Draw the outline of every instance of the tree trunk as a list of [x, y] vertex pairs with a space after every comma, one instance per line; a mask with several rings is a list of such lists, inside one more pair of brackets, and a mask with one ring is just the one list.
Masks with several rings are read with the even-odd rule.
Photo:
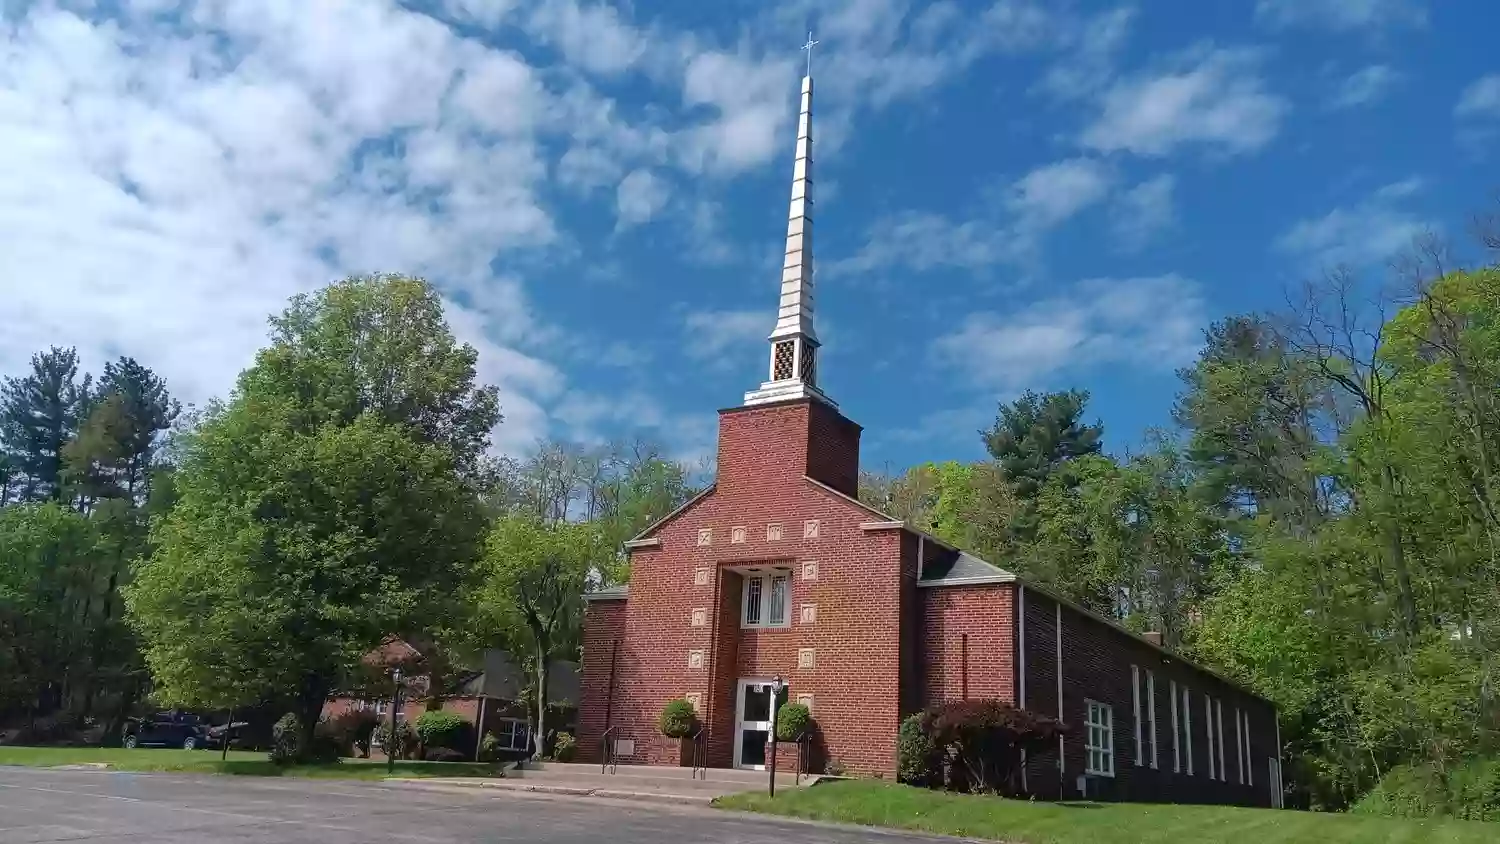
[[546, 713], [548, 701], [548, 687], [549, 673], [548, 658], [550, 649], [546, 642], [546, 637], [538, 636], [536, 650], [536, 670], [537, 674], [536, 699], [536, 718], [533, 739], [534, 748], [533, 759], [540, 759], [545, 755], [546, 735]]

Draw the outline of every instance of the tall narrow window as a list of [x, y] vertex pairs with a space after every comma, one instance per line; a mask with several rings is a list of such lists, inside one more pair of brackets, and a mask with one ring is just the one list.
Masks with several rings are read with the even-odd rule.
[[1254, 765], [1250, 739], [1250, 729], [1249, 718], [1248, 713], [1243, 716], [1244, 720], [1243, 734], [1244, 736], [1244, 745], [1245, 767], [1247, 784], [1253, 787], [1254, 785], [1253, 769]]
[[1179, 729], [1178, 706], [1178, 689], [1175, 681], [1171, 681], [1169, 687], [1170, 709], [1170, 721], [1173, 738], [1173, 772], [1178, 774], [1181, 770], [1181, 735]]
[[1235, 729], [1237, 770], [1237, 782], [1243, 786], [1245, 780], [1244, 765], [1245, 759], [1244, 755], [1243, 726], [1240, 709], [1234, 709], [1234, 719]]
[[1150, 743], [1150, 767], [1154, 769], [1158, 768], [1158, 737], [1156, 714], [1156, 701], [1154, 672], [1147, 671], [1147, 680], [1148, 724]]
[[1190, 703], [1190, 691], [1185, 685], [1181, 693], [1182, 713], [1184, 721], [1184, 748], [1186, 772], [1191, 777], [1194, 773], [1194, 762], [1192, 740], [1192, 713]]
[[1113, 737], [1112, 708], [1105, 704], [1090, 700], [1086, 704], [1086, 765], [1085, 770], [1087, 774], [1113, 777], [1115, 773], [1113, 750]]
[[1133, 702], [1133, 722], [1135, 751], [1134, 756], [1134, 763], [1142, 766], [1144, 757], [1142, 743], [1142, 711], [1139, 667], [1135, 665], [1130, 665]]
[[742, 627], [788, 627], [789, 577], [785, 574], [768, 575], [747, 575], [744, 579]]

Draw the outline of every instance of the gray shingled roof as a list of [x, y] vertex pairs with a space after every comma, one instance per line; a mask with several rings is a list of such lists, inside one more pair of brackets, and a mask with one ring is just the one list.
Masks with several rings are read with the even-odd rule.
[[584, 593], [584, 600], [626, 598], [629, 592], [628, 585], [624, 584], [620, 584]]
[[965, 552], [960, 551], [956, 552], [949, 551], [945, 553], [939, 553], [924, 561], [921, 583], [928, 585], [937, 585], [949, 582], [963, 582], [978, 579], [1009, 579], [1015, 577], [1012, 573]]

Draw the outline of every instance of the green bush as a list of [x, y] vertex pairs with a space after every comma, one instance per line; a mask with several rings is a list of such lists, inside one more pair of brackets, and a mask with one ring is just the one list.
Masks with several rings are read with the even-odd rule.
[[561, 732], [556, 735], [554, 750], [554, 757], [559, 762], [570, 762], [576, 754], [577, 744], [575, 736], [568, 732]]
[[416, 746], [416, 736], [409, 723], [404, 721], [398, 723], [394, 741], [388, 741], [388, 736], [390, 729], [388, 722], [382, 721], [372, 734], [372, 742], [380, 745], [384, 748], [386, 753], [394, 755], [398, 759], [405, 759], [410, 758]]
[[467, 754], [455, 749], [441, 746], [426, 748], [423, 757], [425, 761], [434, 762], [464, 762], [468, 759]]
[[494, 762], [498, 760], [501, 752], [499, 742], [495, 734], [491, 732], [487, 732], [481, 740], [478, 755], [478, 761], [485, 762]]
[[371, 736], [379, 723], [379, 718], [371, 711], [349, 710], [320, 722], [315, 730], [315, 736], [324, 736], [338, 745], [342, 756], [368, 756]]
[[778, 708], [776, 723], [776, 736], [778, 741], [788, 742], [797, 740], [812, 727], [812, 719], [810, 710], [806, 705], [799, 703], [790, 703]]
[[426, 711], [416, 721], [416, 734], [423, 748], [443, 747], [462, 751], [472, 746], [472, 735], [470, 722], [456, 713], [447, 711]]
[[1398, 766], [1390, 770], [1372, 790], [1351, 808], [1353, 813], [1408, 818], [1431, 818], [1449, 816], [1467, 820], [1500, 821], [1500, 758], [1479, 758], [1463, 762], [1446, 771], [1424, 764]]
[[275, 724], [272, 731], [272, 745], [269, 755], [269, 760], [276, 765], [290, 765], [300, 761], [303, 755], [303, 737], [301, 719], [294, 713], [289, 712], [282, 716]]
[[898, 732], [897, 746], [898, 764], [897, 776], [899, 781], [906, 784], [918, 786], [940, 785], [942, 781], [941, 758], [937, 745], [927, 730], [922, 712], [908, 717], [901, 722]]
[[1047, 748], [1070, 729], [1057, 719], [1019, 708], [1000, 700], [959, 700], [932, 706], [922, 713], [919, 723], [922, 730], [932, 741], [945, 765], [946, 781], [941, 783], [948, 789], [1016, 794], [1023, 751]]
[[684, 699], [676, 699], [667, 703], [661, 713], [658, 724], [660, 732], [668, 738], [677, 739], [685, 738], [692, 734], [696, 721], [696, 712], [691, 703]]

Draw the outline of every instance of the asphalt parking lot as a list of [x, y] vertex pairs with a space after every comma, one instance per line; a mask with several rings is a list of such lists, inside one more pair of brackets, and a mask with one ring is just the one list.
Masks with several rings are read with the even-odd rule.
[[0, 844], [43, 842], [139, 842], [153, 844], [239, 844], [243, 842], [299, 844], [363, 844], [374, 842], [509, 842], [585, 844], [680, 844], [685, 841], [724, 844], [849, 844], [868, 841], [949, 841], [852, 828], [788, 822], [698, 808], [640, 805], [625, 801], [548, 797], [508, 792], [492, 794], [463, 790], [441, 791], [350, 781], [123, 773], [0, 767]]

